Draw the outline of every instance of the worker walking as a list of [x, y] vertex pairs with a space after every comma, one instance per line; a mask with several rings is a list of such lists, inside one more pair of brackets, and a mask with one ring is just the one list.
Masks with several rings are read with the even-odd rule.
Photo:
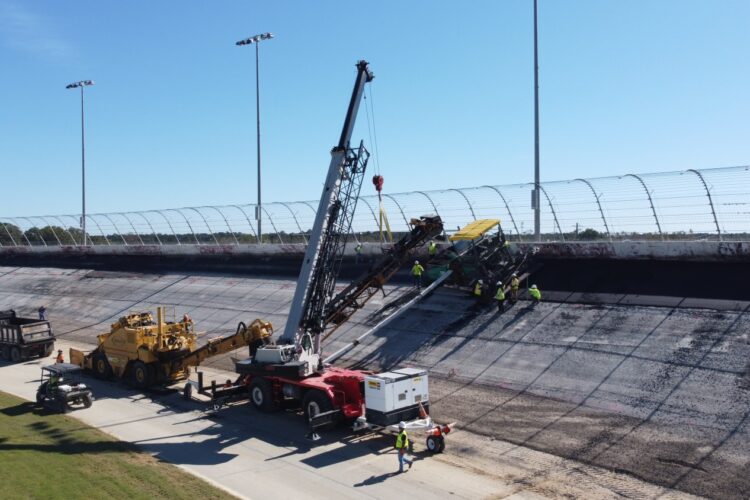
[[528, 292], [531, 297], [532, 301], [534, 304], [538, 304], [541, 300], [541, 293], [537, 286], [538, 285], [533, 284], [530, 288]]
[[46, 307], [43, 305], [38, 308], [39, 321], [46, 321]]
[[506, 298], [503, 283], [499, 280], [496, 285], [497, 287], [496, 293], [494, 298], [497, 301], [498, 311], [502, 312], [504, 310], [504, 306]]
[[436, 257], [438, 248], [434, 240], [431, 240], [428, 245], [428, 254], [430, 258]]
[[420, 265], [419, 261], [415, 259], [411, 272], [414, 279], [415, 286], [419, 291], [421, 288], [421, 278], [424, 271], [424, 267]]
[[413, 464], [413, 459], [409, 457], [407, 453], [409, 449], [409, 442], [406, 430], [405, 429], [405, 422], [401, 421], [399, 424], [399, 432], [396, 439], [395, 447], [398, 453], [399, 469], [399, 473], [404, 472], [404, 462], [408, 462], [408, 469], [410, 470]]
[[520, 282], [518, 278], [516, 273], [513, 273], [510, 284], [511, 299], [511, 303], [515, 304], [518, 299], [518, 293]]
[[58, 350], [58, 353], [56, 359], [56, 363], [64, 363], [64, 359], [63, 352], [62, 350]]

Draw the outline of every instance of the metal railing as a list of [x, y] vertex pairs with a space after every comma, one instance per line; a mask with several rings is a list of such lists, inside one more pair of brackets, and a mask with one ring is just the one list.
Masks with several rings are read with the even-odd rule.
[[[639, 239], [676, 240], [747, 240], [750, 233], [750, 167], [736, 167], [605, 177], [542, 183], [542, 241]], [[259, 243], [254, 205], [233, 204], [130, 212], [87, 214], [89, 245], [237, 245]], [[397, 233], [408, 231], [411, 217], [435, 213], [442, 217], [448, 234], [476, 219], [499, 218], [511, 240], [533, 241], [532, 183], [384, 194], [383, 203], [393, 231]], [[30, 246], [81, 245], [79, 215], [0, 216], [0, 246]], [[305, 243], [315, 215], [315, 201], [264, 203], [262, 227], [272, 229], [262, 235], [263, 242], [283, 244]], [[362, 197], [353, 222], [353, 231], [359, 240], [378, 240], [378, 198], [374, 195]]]

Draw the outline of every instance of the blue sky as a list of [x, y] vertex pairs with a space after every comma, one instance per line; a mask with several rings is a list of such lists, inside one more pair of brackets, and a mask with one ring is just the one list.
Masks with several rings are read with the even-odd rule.
[[[359, 58], [367, 59], [377, 77], [372, 85], [380, 168], [389, 192], [525, 182], [533, 180], [532, 0], [451, 2], [443, 1], [193, 1], [80, 1], [76, 2], [0, 0], [0, 170], [7, 187], [0, 203], [0, 215], [76, 213], [80, 210], [80, 104], [77, 92], [64, 89], [72, 80], [93, 79], [97, 84], [87, 90], [87, 210], [94, 212], [253, 202], [256, 195], [254, 49], [234, 46], [236, 40], [268, 30], [277, 37], [261, 46], [261, 101], [265, 201], [317, 199], [332, 148], [338, 137]], [[750, 157], [749, 49], [750, 2], [739, 0], [582, 1], [540, 0], [540, 72], [542, 180], [748, 164]], [[364, 112], [354, 136], [370, 141]], [[362, 193], [372, 194], [369, 182]]]

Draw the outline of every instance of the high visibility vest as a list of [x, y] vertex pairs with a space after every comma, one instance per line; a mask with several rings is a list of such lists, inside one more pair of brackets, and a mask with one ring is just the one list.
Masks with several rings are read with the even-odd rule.
[[540, 290], [534, 288], [530, 288], [529, 291], [530, 295], [537, 300], [540, 300], [541, 298], [541, 294]]
[[356, 254], [357, 252], [358, 254], [362, 252], [362, 246], [363, 245], [359, 244], [355, 247]]
[[431, 256], [436, 254], [437, 250], [437, 245], [433, 242], [431, 242], [428, 246], [428, 251]]
[[405, 430], [400, 432], [397, 436], [396, 443], [396, 448], [398, 449], [407, 448], [407, 450], [409, 446], [409, 442], [407, 434]]
[[476, 283], [474, 289], [474, 295], [477, 296], [481, 296], [482, 292], [482, 286], [480, 283]]
[[495, 297], [496, 300], [505, 300], [505, 294], [504, 289], [501, 285], [500, 287], [498, 287]]
[[424, 269], [420, 264], [415, 264], [412, 269], [412, 275], [417, 276], [421, 276]]
[[519, 288], [519, 281], [517, 278], [513, 278], [511, 281], [511, 289], [516, 290]]

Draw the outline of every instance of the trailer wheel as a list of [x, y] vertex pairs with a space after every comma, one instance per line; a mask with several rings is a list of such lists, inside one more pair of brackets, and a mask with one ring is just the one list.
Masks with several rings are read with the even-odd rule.
[[259, 410], [265, 412], [269, 412], [275, 410], [276, 406], [273, 399], [273, 393], [271, 383], [267, 380], [261, 377], [254, 377], [250, 385], [250, 399], [254, 407]]
[[17, 346], [10, 349], [10, 358], [12, 362], [16, 363], [20, 361], [21, 361], [21, 353]]
[[429, 435], [426, 440], [426, 446], [428, 450], [432, 453], [441, 453], [444, 449], [445, 445], [444, 438], [437, 436]]
[[308, 422], [316, 415], [332, 410], [333, 406], [327, 395], [321, 391], [317, 390], [309, 390], [303, 398], [302, 405], [303, 410], [306, 421]]
[[2, 359], [5, 360], [9, 360], [10, 358], [10, 350], [9, 346], [5, 345], [7, 346], [3, 346], [1, 354], [2, 354]]
[[150, 366], [140, 360], [139, 360], [134, 363], [132, 370], [132, 379], [135, 386], [140, 389], [147, 388], [153, 384], [153, 372]]
[[99, 353], [96, 357], [94, 361], [94, 370], [97, 377], [103, 379], [109, 379], [112, 375], [112, 370], [110, 365], [104, 353]]

